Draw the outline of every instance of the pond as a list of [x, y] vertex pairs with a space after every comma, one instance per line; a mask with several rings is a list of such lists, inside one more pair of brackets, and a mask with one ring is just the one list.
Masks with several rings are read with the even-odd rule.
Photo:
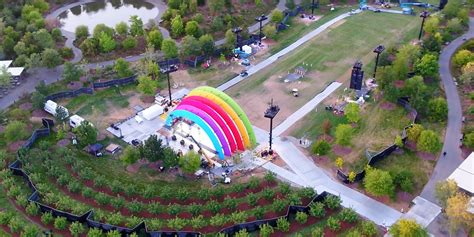
[[99, 0], [72, 7], [58, 16], [62, 26], [61, 28], [66, 31], [75, 32], [76, 27], [80, 25], [86, 25], [91, 33], [96, 25], [102, 23], [110, 27], [115, 27], [116, 24], [123, 21], [129, 24], [129, 20], [131, 16], [136, 15], [140, 17], [145, 24], [151, 19], [153, 19], [159, 14], [158, 9], [151, 3], [141, 0]]

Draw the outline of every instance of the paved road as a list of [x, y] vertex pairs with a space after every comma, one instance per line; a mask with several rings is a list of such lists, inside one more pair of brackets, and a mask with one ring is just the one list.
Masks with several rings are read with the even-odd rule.
[[297, 122], [314, 109], [318, 104], [343, 84], [338, 82], [337, 82], [333, 82], [322, 91], [322, 92], [318, 94], [312, 99], [304, 105], [299, 109], [289, 116], [280, 124], [272, 131], [275, 137], [279, 136]]
[[216, 89], [224, 91], [237, 84], [266, 67], [272, 64], [280, 58], [284, 56], [300, 46], [313, 38], [328, 28], [332, 25], [341, 20], [350, 16], [350, 13], [344, 13], [322, 25], [316, 29], [305, 35], [298, 40], [282, 50], [259, 63], [255, 65], [250, 67], [247, 71], [249, 76], [244, 77], [238, 76], [223, 84]]
[[453, 41], [447, 46], [443, 50], [440, 56], [439, 62], [441, 79], [444, 87], [448, 104], [448, 116], [447, 125], [443, 148], [447, 153], [446, 158], [441, 154], [429, 181], [425, 186], [420, 196], [434, 203], [438, 203], [434, 194], [435, 186], [438, 181], [446, 179], [463, 161], [462, 153], [460, 147], [461, 143], [460, 139], [462, 135], [462, 110], [457, 88], [453, 80], [450, 69], [450, 60], [456, 49], [460, 47], [464, 42], [463, 38], [474, 38], [474, 18], [471, 17], [469, 23], [470, 27], [467, 33]]

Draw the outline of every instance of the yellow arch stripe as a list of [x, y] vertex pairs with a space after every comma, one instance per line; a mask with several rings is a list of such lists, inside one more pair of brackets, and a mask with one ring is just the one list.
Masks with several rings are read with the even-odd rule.
[[244, 144], [247, 148], [252, 147], [249, 136], [248, 137], [247, 131], [245, 126], [235, 111], [223, 100], [217, 96], [208, 92], [204, 91], [199, 91], [193, 90], [187, 95], [190, 96], [198, 96], [203, 97], [209, 99], [219, 105], [225, 112], [229, 114], [229, 115], [235, 123], [243, 140]]

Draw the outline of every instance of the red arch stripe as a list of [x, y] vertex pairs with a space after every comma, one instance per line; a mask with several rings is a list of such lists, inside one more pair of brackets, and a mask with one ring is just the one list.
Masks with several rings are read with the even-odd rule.
[[[181, 103], [185, 103], [187, 101], [196, 101], [210, 108], [218, 114], [217, 118], [211, 115], [212, 119], [219, 120], [220, 119], [219, 125], [223, 131], [226, 128], [230, 129], [232, 134], [226, 134], [227, 139], [231, 145], [233, 140], [235, 145], [236, 145], [238, 149], [242, 151], [245, 150], [243, 139], [236, 125], [229, 115], [218, 105], [211, 100], [203, 97], [197, 96], [189, 96], [185, 97]], [[228, 135], [231, 136], [232, 137], [228, 137]]]

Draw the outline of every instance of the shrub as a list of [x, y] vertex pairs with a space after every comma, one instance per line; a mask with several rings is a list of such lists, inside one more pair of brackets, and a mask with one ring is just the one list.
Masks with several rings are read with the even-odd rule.
[[299, 195], [304, 198], [313, 198], [316, 194], [315, 190], [311, 187], [305, 187], [299, 190]]
[[8, 226], [11, 232], [15, 233], [19, 233], [24, 224], [19, 218], [15, 216], [16, 217], [12, 217], [9, 221]]
[[245, 185], [241, 183], [236, 183], [238, 184], [234, 184], [231, 188], [232, 192], [239, 193], [244, 191], [246, 187], [245, 186]]
[[278, 213], [283, 211], [288, 205], [287, 201], [282, 199], [277, 199], [273, 202], [272, 207], [272, 209], [276, 212]]
[[364, 186], [367, 191], [368, 192], [376, 196], [391, 195], [393, 195], [394, 189], [393, 181], [391, 176], [390, 176], [389, 172], [373, 168], [370, 168], [366, 169], [366, 174], [364, 180]]
[[263, 224], [259, 226], [260, 231], [259, 233], [259, 237], [270, 237], [274, 232], [274, 230], [272, 226], [266, 223], [267, 224]]
[[281, 192], [284, 196], [285, 195], [289, 194], [290, 190], [291, 192], [290, 185], [286, 183], [281, 183], [279, 184], [279, 188], [280, 194]]
[[247, 201], [250, 206], [255, 206], [257, 205], [258, 197], [257, 195], [253, 193], [249, 193], [247, 196]]
[[21, 237], [37, 237], [40, 233], [40, 229], [35, 225], [26, 225], [28, 226], [24, 227], [22, 232], [21, 233]]
[[66, 229], [68, 222], [67, 224], [67, 219], [64, 217], [56, 217], [56, 219], [54, 221], [54, 227], [57, 229], [62, 230]]
[[248, 187], [251, 189], [255, 189], [258, 188], [260, 184], [260, 180], [257, 177], [253, 176], [249, 179]]
[[228, 196], [224, 201], [223, 203], [224, 207], [229, 209], [232, 210], [236, 209], [236, 208], [238, 204], [237, 200]]
[[361, 233], [365, 236], [369, 237], [377, 235], [378, 232], [377, 229], [376, 225], [373, 222], [369, 221], [363, 221], [361, 224]]
[[127, 226], [130, 228], [136, 227], [137, 225], [141, 223], [142, 220], [139, 217], [135, 216], [130, 216], [132, 217], [128, 217], [126, 221], [127, 222]]
[[276, 175], [275, 173], [271, 171], [267, 171], [264, 176], [265, 181], [269, 182], [267, 183], [272, 183], [276, 181]]
[[358, 216], [356, 212], [351, 208], [345, 208], [339, 213], [340, 219], [340, 220], [345, 221], [351, 223], [353, 223], [357, 221], [358, 220]]
[[159, 203], [158, 202], [154, 202], [148, 205], [148, 211], [149, 209], [150, 213], [155, 214], [155, 215], [160, 214], [164, 211], [164, 207]]
[[13, 218], [14, 214], [12, 212], [4, 211], [0, 211], [0, 225], [7, 225], [12, 218]]
[[134, 37], [130, 36], [127, 37], [127, 38], [123, 40], [122, 45], [125, 50], [127, 50], [135, 48], [137, 45], [137, 41]]
[[82, 187], [80, 183], [76, 181], [74, 181], [70, 182], [67, 186], [67, 188], [70, 192], [74, 193], [77, 193], [81, 191]]
[[299, 222], [301, 224], [303, 224], [307, 222], [308, 216], [305, 212], [297, 212], [296, 215], [295, 220]]
[[219, 186], [220, 187], [215, 188], [212, 192], [212, 195], [217, 198], [224, 197], [222, 196], [226, 193], [225, 192], [224, 188], [223, 188]]
[[236, 236], [234, 237], [246, 237], [250, 236], [246, 229], [242, 229], [234, 235]]
[[138, 194], [139, 191], [138, 190], [136, 186], [132, 184], [133, 185], [126, 185], [124, 189], [124, 193], [128, 196], [132, 196]]
[[214, 200], [213, 200], [209, 202], [208, 202], [206, 206], [206, 209], [210, 211], [214, 214], [218, 213], [221, 209], [221, 204], [218, 202]]
[[341, 200], [339, 196], [329, 195], [324, 201], [325, 205], [329, 208], [334, 210], [335, 209], [339, 208], [341, 203]]
[[354, 130], [351, 125], [345, 124], [339, 124], [336, 128], [335, 135], [336, 139], [336, 143], [342, 145], [346, 145], [344, 146], [350, 145], [352, 137]]
[[51, 212], [46, 212], [42, 214], [41, 218], [41, 222], [45, 224], [46, 225], [48, 225], [53, 222], [54, 218]]
[[175, 216], [175, 215], [179, 214], [182, 210], [181, 206], [177, 204], [171, 204], [169, 205], [168, 206], [168, 214]]
[[274, 198], [275, 194], [275, 192], [271, 189], [266, 189], [262, 191], [262, 194], [265, 199], [270, 201], [271, 200]]
[[281, 231], [284, 232], [288, 232], [290, 227], [290, 223], [286, 218], [282, 217], [277, 220], [277, 225], [276, 229]]
[[331, 150], [331, 145], [325, 140], [321, 139], [312, 145], [312, 146], [311, 150], [313, 154], [320, 156], [325, 155]]
[[413, 191], [414, 187], [414, 179], [413, 174], [411, 171], [405, 170], [403, 170], [401, 171], [395, 175], [394, 180], [394, 184], [400, 187], [402, 191], [407, 192], [409, 193]]
[[112, 199], [111, 199], [110, 203], [115, 209], [119, 209], [123, 207], [125, 204], [125, 199], [123, 197], [119, 196], [116, 197]]
[[428, 235], [426, 229], [425, 229], [415, 221], [413, 220], [403, 219], [399, 219], [396, 223], [391, 226], [389, 232], [392, 236], [408, 236], [427, 237]]
[[100, 192], [95, 195], [95, 200], [98, 204], [102, 205], [106, 205], [109, 204], [110, 200], [110, 197], [107, 195], [101, 192]]
[[32, 216], [36, 216], [40, 213], [40, 209], [39, 208], [36, 204], [36, 203], [31, 202], [27, 205], [26, 210], [26, 212], [27, 214]]
[[315, 203], [311, 203], [310, 206], [309, 214], [315, 217], [316, 217], [320, 218], [325, 216], [326, 213], [324, 207], [324, 203], [320, 202], [313, 202]]
[[188, 199], [190, 195], [190, 193], [188, 189], [186, 188], [181, 188], [180, 190], [179, 188], [177, 195], [177, 199], [183, 201]]
[[5, 139], [9, 142], [13, 142], [27, 138], [29, 134], [28, 133], [26, 125], [22, 122], [18, 121], [12, 121], [10, 122], [9, 122], [4, 131], [4, 135]]
[[17, 198], [15, 199], [18, 205], [20, 205], [22, 207], [26, 207], [28, 204], [28, 199], [26, 195], [22, 194], [15, 197]]
[[202, 206], [194, 203], [188, 206], [188, 211], [194, 216], [198, 216], [201, 212], [201, 210]]
[[233, 212], [230, 217], [230, 218], [234, 224], [239, 224], [245, 222], [245, 221], [247, 217], [247, 214], [246, 216], [245, 212], [240, 211], [238, 212]]
[[204, 200], [206, 201], [210, 199], [211, 196], [210, 191], [211, 190], [206, 189], [202, 189], [198, 191], [197, 196], [199, 199]]
[[327, 220], [326, 226], [330, 229], [334, 231], [338, 231], [341, 227], [340, 222], [338, 219], [333, 216], [330, 216]]
[[321, 227], [316, 227], [312, 229], [311, 232], [311, 237], [324, 237], [324, 229]]
[[213, 226], [218, 227], [222, 226], [226, 223], [226, 219], [223, 214], [219, 214], [212, 216], [210, 220], [210, 224]]
[[199, 215], [199, 216], [192, 218], [190, 221], [191, 226], [195, 229], [199, 229], [203, 227], [207, 224], [202, 215]]
[[163, 221], [159, 219], [154, 219], [155, 218], [151, 219], [147, 219], [147, 228], [150, 230], [156, 231], [161, 229], [163, 225]]
[[441, 149], [442, 145], [438, 136], [434, 131], [430, 130], [424, 130], [420, 135], [417, 144], [417, 148], [422, 151], [433, 153], [437, 152]]
[[94, 187], [104, 187], [107, 183], [107, 181], [105, 177], [101, 175], [100, 175], [95, 178], [94, 179]]
[[70, 227], [69, 225], [69, 230], [72, 236], [77, 237], [79, 237], [83, 232], [84, 234], [85, 229], [83, 224], [79, 222], [76, 221], [76, 222], [71, 223]]
[[301, 205], [302, 203], [301, 199], [297, 193], [295, 192], [294, 192], [289, 195], [288, 196], [289, 204], [292, 205]]
[[123, 220], [123, 216], [118, 212], [106, 216], [106, 220], [109, 224], [113, 225], [117, 225], [121, 224]]
[[264, 218], [265, 210], [263, 207], [258, 207], [254, 209], [253, 214], [257, 220], [263, 219]]
[[87, 234], [87, 237], [102, 237], [103, 235], [102, 231], [99, 229], [95, 228], [91, 228], [91, 230], [90, 228]]
[[173, 198], [175, 190], [174, 190], [167, 186], [165, 186], [165, 187], [161, 189], [159, 196], [161, 198], [165, 200], [171, 200], [169, 199]]

